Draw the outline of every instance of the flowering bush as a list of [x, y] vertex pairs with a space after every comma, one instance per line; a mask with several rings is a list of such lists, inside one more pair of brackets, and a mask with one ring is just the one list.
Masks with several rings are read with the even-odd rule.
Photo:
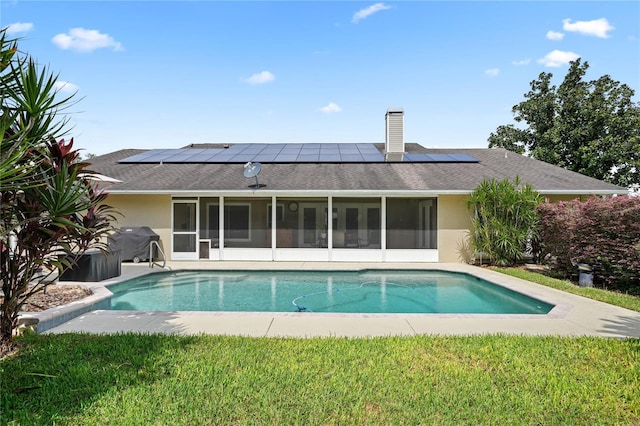
[[593, 197], [584, 202], [577, 200], [552, 204], [547, 202], [537, 207], [540, 218], [540, 234], [545, 251], [554, 261], [553, 268], [567, 276], [575, 274], [578, 263], [586, 263], [595, 266], [594, 284], [608, 288], [640, 294], [640, 198], [623, 196], [604, 199]]

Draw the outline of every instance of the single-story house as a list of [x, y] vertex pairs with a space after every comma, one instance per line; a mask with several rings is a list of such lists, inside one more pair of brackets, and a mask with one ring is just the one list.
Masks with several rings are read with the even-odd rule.
[[124, 213], [118, 226], [148, 226], [160, 235], [160, 243], [169, 260], [334, 261], [413, 262], [460, 262], [468, 260], [467, 240], [470, 227], [470, 214], [466, 207], [467, 197], [483, 179], [514, 179], [518, 176], [552, 201], [594, 195], [625, 194], [626, 189], [502, 149], [432, 149], [404, 141], [404, 113], [402, 109], [389, 109], [385, 115], [385, 143], [312, 144], [193, 144], [180, 149], [127, 149], [92, 158], [93, 171], [120, 181], [111, 186], [108, 203]]

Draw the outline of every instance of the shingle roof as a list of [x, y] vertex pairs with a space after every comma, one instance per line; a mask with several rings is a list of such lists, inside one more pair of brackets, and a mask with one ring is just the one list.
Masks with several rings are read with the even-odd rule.
[[[429, 149], [417, 144], [407, 143], [405, 147], [408, 153], [447, 154], [457, 153], [470, 155], [478, 159], [478, 163], [311, 163], [264, 164], [258, 180], [267, 185], [262, 191], [306, 192], [311, 191], [327, 192], [340, 191], [426, 191], [438, 193], [461, 193], [473, 191], [483, 179], [515, 179], [518, 175], [523, 183], [529, 183], [541, 193], [594, 194], [626, 193], [626, 189], [502, 149]], [[118, 161], [145, 151], [128, 149], [92, 158], [92, 170], [121, 181], [110, 188], [110, 192], [167, 192], [253, 191], [247, 187], [255, 181], [243, 176], [243, 164], [123, 164]], [[189, 146], [196, 148], [218, 148], [223, 144], [201, 144]], [[384, 150], [384, 144], [376, 144], [380, 150]]]

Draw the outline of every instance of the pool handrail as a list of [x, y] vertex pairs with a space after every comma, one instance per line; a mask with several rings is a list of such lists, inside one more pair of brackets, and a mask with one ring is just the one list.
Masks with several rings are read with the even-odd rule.
[[[158, 265], [162, 268], [166, 268], [166, 256], [164, 252], [157, 241], [151, 241], [149, 247], [150, 252], [149, 255], [149, 268], [153, 268], [154, 265]], [[162, 265], [154, 261], [153, 250], [154, 246], [157, 247], [158, 252], [161, 254], [162, 258]]]

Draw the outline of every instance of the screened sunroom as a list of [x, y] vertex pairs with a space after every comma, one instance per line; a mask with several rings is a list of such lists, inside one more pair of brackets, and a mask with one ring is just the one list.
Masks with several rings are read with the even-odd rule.
[[172, 225], [171, 258], [175, 260], [253, 260], [340, 261], [437, 261], [437, 198], [404, 197], [311, 197], [261, 196], [257, 194], [251, 197], [232, 196], [172, 197]]

